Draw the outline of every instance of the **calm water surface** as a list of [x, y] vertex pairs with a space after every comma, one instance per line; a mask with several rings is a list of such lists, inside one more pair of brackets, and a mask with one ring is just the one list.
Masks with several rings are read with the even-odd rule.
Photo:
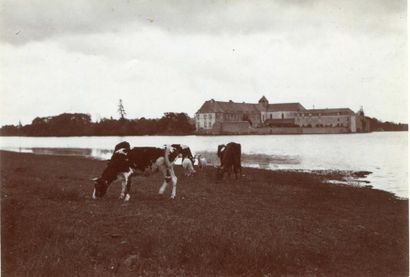
[[217, 162], [211, 157], [215, 155], [217, 145], [233, 141], [241, 143], [243, 155], [243, 164], [249, 166], [276, 169], [325, 170], [338, 170], [369, 171], [374, 172], [367, 177], [373, 187], [392, 192], [399, 196], [408, 198], [408, 141], [407, 132], [376, 132], [365, 134], [311, 135], [277, 135], [255, 136], [151, 136], [109, 137], [0, 137], [0, 149], [14, 151], [53, 154], [81, 155], [104, 159], [108, 159], [115, 145], [120, 142], [126, 140], [133, 146], [161, 146], [165, 144], [179, 143], [189, 145], [193, 153], [202, 153], [210, 159], [212, 164]]

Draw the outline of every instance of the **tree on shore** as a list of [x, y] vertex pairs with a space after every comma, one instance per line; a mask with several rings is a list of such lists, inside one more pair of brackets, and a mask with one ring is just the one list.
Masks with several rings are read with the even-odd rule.
[[167, 132], [173, 132], [177, 134], [185, 134], [192, 133], [195, 129], [194, 125], [190, 122], [190, 120], [189, 116], [185, 113], [181, 113], [167, 112], [168, 113], [164, 113], [164, 115], [158, 122], [158, 129]]
[[121, 120], [124, 120], [125, 118], [126, 112], [122, 102], [122, 99], [119, 100], [118, 110], [120, 117]]

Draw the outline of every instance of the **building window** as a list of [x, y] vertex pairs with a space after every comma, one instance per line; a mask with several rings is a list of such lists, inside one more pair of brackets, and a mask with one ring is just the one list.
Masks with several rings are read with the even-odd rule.
[[270, 119], [272, 119], [272, 114], [270, 114]]
[[282, 118], [283, 119], [284, 119], [284, 115], [283, 112], [281, 116]]

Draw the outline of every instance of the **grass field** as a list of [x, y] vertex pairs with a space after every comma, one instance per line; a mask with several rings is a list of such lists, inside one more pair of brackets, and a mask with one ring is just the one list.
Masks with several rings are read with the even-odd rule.
[[1, 188], [2, 276], [265, 276], [295, 275], [310, 276], [408, 276], [408, 201], [398, 199], [386, 192], [363, 188], [324, 184], [324, 180], [330, 176], [297, 172], [271, 171], [245, 168], [241, 179], [216, 182], [214, 168], [206, 168], [194, 177], [184, 177], [181, 168], [177, 167], [178, 185], [176, 200], [169, 200], [170, 190], [161, 198], [157, 193], [162, 180], [160, 175], [134, 178], [131, 199], [127, 204], [119, 200], [119, 184], [113, 184], [104, 199], [96, 201], [91, 199], [93, 185], [88, 179], [100, 175], [106, 162], [75, 157], [47, 156], [1, 152]]

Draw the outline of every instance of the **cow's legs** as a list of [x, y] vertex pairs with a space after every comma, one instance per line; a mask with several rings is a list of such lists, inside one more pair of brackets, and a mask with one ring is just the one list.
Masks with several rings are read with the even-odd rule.
[[[177, 178], [175, 175], [173, 168], [169, 169], [167, 169], [164, 167], [160, 169], [164, 176], [164, 181], [161, 187], [160, 186], [159, 194], [163, 194], [165, 191], [169, 183], [172, 183], [173, 186], [171, 195], [171, 199], [174, 199], [176, 195], [176, 190]], [[169, 180], [169, 174], [171, 178]]]
[[121, 191], [119, 199], [120, 197], [120, 199], [124, 199], [125, 198], [126, 186], [127, 180], [126, 182], [125, 177], [123, 181], [122, 179], [121, 186]]
[[120, 199], [124, 199], [124, 201], [128, 201], [130, 198], [130, 192], [131, 180], [131, 176], [133, 172], [131, 168], [128, 172], [123, 173], [122, 178], [123, 176], [123, 179], [121, 185], [122, 186], [121, 190]]
[[168, 184], [168, 183], [165, 179], [164, 181], [160, 188], [159, 193], [159, 194], [163, 194], [165, 191]]
[[177, 178], [175, 174], [173, 169], [172, 168], [171, 173], [172, 179], [171, 177], [172, 184], [173, 186], [171, 195], [171, 199], [174, 199], [176, 196], [176, 190], [177, 182]]
[[167, 169], [163, 166], [161, 166], [160, 169], [161, 173], [163, 174], [164, 178], [163, 184], [161, 186], [159, 190], [159, 194], [163, 194], [165, 191], [168, 184], [167, 179]]
[[189, 176], [193, 175], [195, 172], [196, 174], [196, 172], [192, 163], [190, 163], [189, 166]]
[[232, 168], [230, 165], [227, 169], [227, 173], [229, 180], [231, 178], [231, 174]]
[[131, 185], [131, 176], [129, 176], [127, 181], [126, 184], [126, 190], [125, 197], [124, 201], [128, 201], [130, 199]]

